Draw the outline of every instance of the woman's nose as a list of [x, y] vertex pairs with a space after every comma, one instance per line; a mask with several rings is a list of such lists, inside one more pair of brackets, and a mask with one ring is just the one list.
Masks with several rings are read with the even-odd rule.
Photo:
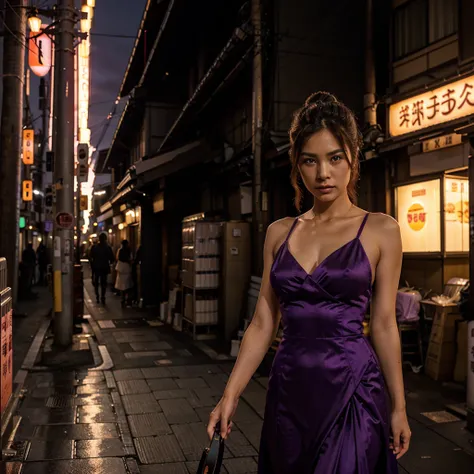
[[329, 178], [329, 166], [325, 163], [321, 163], [317, 168], [317, 179], [321, 181], [323, 181]]

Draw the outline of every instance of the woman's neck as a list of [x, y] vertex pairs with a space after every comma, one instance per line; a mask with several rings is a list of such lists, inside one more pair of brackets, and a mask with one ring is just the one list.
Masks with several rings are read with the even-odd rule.
[[340, 217], [347, 215], [354, 206], [346, 193], [335, 200], [331, 202], [322, 202], [316, 199], [314, 201], [312, 212], [314, 219], [324, 221], [328, 221]]

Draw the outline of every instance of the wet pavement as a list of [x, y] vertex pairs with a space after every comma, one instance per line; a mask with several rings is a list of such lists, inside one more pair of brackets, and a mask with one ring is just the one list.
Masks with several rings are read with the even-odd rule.
[[[233, 361], [209, 356], [186, 335], [157, 323], [157, 317], [153, 312], [121, 308], [119, 298], [109, 295], [106, 306], [96, 305], [86, 296], [91, 325], [99, 346], [106, 346], [113, 366], [103, 370], [92, 369], [51, 372], [29, 372], [25, 385], [27, 391], [18, 411], [22, 418], [15, 437], [17, 456], [8, 463], [9, 472], [42, 474], [47, 473], [70, 474], [83, 471], [101, 474], [195, 474], [203, 447], [208, 443], [205, 429], [209, 413], [218, 401], [233, 365]], [[465, 422], [444, 412], [445, 399], [433, 395], [430, 383], [417, 387], [418, 379], [409, 374], [407, 378], [407, 402], [413, 434], [412, 450], [401, 461], [400, 474], [445, 474], [451, 472], [470, 474], [474, 473], [474, 436], [464, 429]], [[223, 473], [248, 474], [256, 472], [258, 451], [268, 378], [257, 374], [243, 394], [234, 419], [234, 428], [226, 447]], [[92, 287], [86, 282], [87, 293], [92, 296]]]

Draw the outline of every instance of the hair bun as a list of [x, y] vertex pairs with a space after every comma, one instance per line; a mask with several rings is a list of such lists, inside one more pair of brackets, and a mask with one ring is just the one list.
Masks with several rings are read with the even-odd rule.
[[334, 104], [338, 103], [338, 101], [336, 97], [332, 94], [328, 92], [323, 91], [319, 91], [310, 95], [306, 100], [303, 107], [307, 107], [311, 105], [319, 103], [320, 104]]

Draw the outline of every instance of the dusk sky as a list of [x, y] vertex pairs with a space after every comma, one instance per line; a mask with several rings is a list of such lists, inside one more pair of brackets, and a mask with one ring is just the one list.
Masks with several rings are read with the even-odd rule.
[[[96, 147], [108, 115], [112, 110], [134, 45], [134, 38], [121, 38], [97, 36], [93, 33], [136, 37], [142, 16], [146, 0], [96, 0], [96, 4], [91, 39], [91, 91], [92, 91], [89, 123], [92, 133], [91, 143]], [[111, 141], [126, 99], [123, 99], [109, 125], [107, 133], [101, 143], [99, 149], [107, 148]], [[39, 79], [31, 73], [31, 92], [30, 103], [34, 119], [38, 116], [38, 95]], [[34, 0], [30, 4], [45, 7], [53, 5], [56, 0]], [[37, 129], [40, 125], [38, 120], [35, 124]], [[77, 6], [80, 7], [80, 0], [76, 0]]]
[[[104, 120], [112, 109], [122, 81], [134, 44], [134, 39], [104, 37], [91, 35], [92, 53], [91, 87], [92, 91], [90, 114], [90, 127], [92, 131], [92, 143], [95, 147], [102, 131]], [[108, 34], [130, 36], [136, 36], [143, 12], [146, 0], [96, 0], [96, 4], [93, 28], [93, 33]], [[113, 136], [125, 99], [124, 99], [115, 116], [111, 121], [107, 134], [100, 145], [100, 149], [107, 148]]]

